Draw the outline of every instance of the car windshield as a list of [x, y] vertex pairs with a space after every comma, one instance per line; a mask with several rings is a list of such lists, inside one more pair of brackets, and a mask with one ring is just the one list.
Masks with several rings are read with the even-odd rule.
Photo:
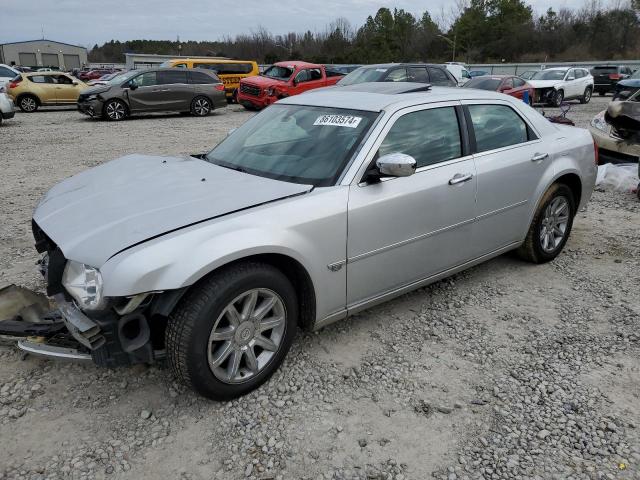
[[246, 122], [206, 155], [205, 159], [211, 163], [251, 174], [294, 183], [309, 184], [316, 186], [328, 186], [334, 184], [348, 161], [370, 128], [378, 114], [373, 112], [335, 108], [274, 104]]
[[534, 73], [531, 79], [534, 80], [563, 80], [566, 74], [566, 70], [545, 70]]
[[629, 78], [636, 79], [640, 78], [640, 69], [639, 69], [635, 71]]
[[262, 75], [271, 78], [284, 81], [288, 81], [293, 74], [295, 69], [291, 67], [283, 66], [273, 65], [266, 70]]
[[108, 84], [113, 85], [117, 85], [125, 82], [132, 78], [134, 76], [141, 72], [140, 70], [133, 70], [131, 71], [119, 74], [114, 77], [110, 80], [109, 79]]
[[473, 88], [487, 90], [496, 91], [498, 88], [502, 80], [501, 79], [487, 78], [476, 78], [469, 81], [462, 86], [468, 88]]
[[378, 82], [385, 75], [389, 68], [381, 67], [360, 67], [348, 74], [336, 84], [344, 86], [368, 82]]

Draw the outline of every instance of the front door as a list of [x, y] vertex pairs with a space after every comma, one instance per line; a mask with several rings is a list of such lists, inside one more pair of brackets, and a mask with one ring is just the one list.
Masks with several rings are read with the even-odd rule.
[[69, 75], [54, 75], [56, 98], [57, 103], [74, 103], [76, 102], [80, 92], [80, 86], [76, 83], [74, 86], [74, 81]]
[[326, 81], [322, 76], [322, 71], [318, 68], [311, 68], [305, 69], [299, 71], [294, 78], [293, 94], [299, 94], [312, 89], [324, 86]]
[[162, 96], [161, 87], [157, 83], [157, 73], [154, 71], [149, 71], [141, 74], [131, 79], [128, 84], [134, 87], [129, 87], [127, 94], [131, 111], [156, 111], [160, 109]]
[[385, 154], [402, 153], [415, 157], [418, 169], [409, 177], [388, 178], [378, 182], [356, 182], [350, 188], [348, 220], [347, 267], [347, 303], [349, 307], [446, 270], [469, 259], [471, 254], [470, 242], [475, 205], [476, 184], [473, 158], [467, 154], [467, 144], [463, 141], [459, 125], [461, 110], [455, 102], [438, 107], [426, 106], [413, 107], [397, 113], [386, 126], [374, 148], [375, 154], [370, 163]]
[[539, 140], [536, 134], [520, 115], [509, 104], [483, 104], [479, 102], [466, 102], [472, 125], [472, 133], [476, 145], [475, 162], [477, 173], [477, 204], [475, 228], [473, 239], [475, 256], [480, 256], [524, 239], [528, 226], [531, 209], [535, 207], [531, 202], [542, 175], [551, 161], [547, 146]]
[[157, 72], [157, 80], [159, 93], [161, 93], [159, 100], [161, 108], [173, 111], [189, 111], [194, 94], [194, 86], [189, 84], [187, 71], [183, 69], [175, 69]]

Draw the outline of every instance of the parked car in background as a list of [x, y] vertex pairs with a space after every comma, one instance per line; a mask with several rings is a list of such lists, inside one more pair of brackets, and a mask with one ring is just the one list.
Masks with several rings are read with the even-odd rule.
[[105, 75], [116, 73], [120, 73], [121, 71], [120, 69], [110, 68], [104, 68], [100, 69], [94, 69], [86, 71], [82, 71], [78, 73], [78, 78], [84, 81], [94, 80], [98, 80], [100, 78]]
[[264, 108], [281, 98], [292, 96], [314, 89], [333, 85], [344, 77], [339, 72], [327, 71], [323, 65], [299, 61], [287, 61], [285, 62], [277, 62], [258, 76], [242, 79], [237, 97], [238, 102], [243, 105], [246, 109], [253, 110]]
[[342, 75], [346, 75], [351, 72], [362, 66], [358, 64], [324, 64], [325, 68], [329, 71], [336, 72]]
[[607, 93], [614, 92], [619, 81], [630, 77], [633, 72], [629, 67], [622, 65], [600, 65], [592, 67], [591, 73], [594, 79], [594, 91], [597, 92], [601, 97]]
[[116, 76], [122, 73], [123, 72], [115, 72], [117, 73], [112, 73], [104, 75], [98, 79], [96, 79], [90, 80], [86, 82], [88, 86], [102, 85], [106, 84], [110, 80]]
[[7, 85], [7, 92], [13, 99], [18, 107], [24, 112], [35, 112], [40, 106], [61, 105], [71, 105], [75, 104], [81, 92], [89, 87], [84, 82], [63, 72], [38, 72], [22, 73], [15, 76]]
[[52, 72], [55, 70], [49, 67], [42, 67], [35, 70], [38, 72]]
[[21, 72], [13, 67], [4, 64], [0, 64], [0, 87], [4, 85], [21, 73]]
[[[354, 91], [355, 87], [323, 89], [283, 99], [248, 120], [207, 154], [189, 158], [151, 155], [128, 155], [72, 176], [52, 188], [37, 205], [31, 222], [37, 250], [47, 258], [42, 264], [49, 294], [54, 296], [69, 331], [97, 364], [111, 367], [153, 362], [163, 353], [176, 376], [203, 396], [224, 401], [244, 394], [263, 384], [281, 365], [299, 328], [316, 329], [514, 249], [530, 263], [551, 262], [563, 249], [571, 233], [574, 217], [590, 200], [596, 177], [594, 144], [588, 130], [554, 125], [534, 110], [511, 97], [473, 89], [435, 88], [417, 93], [381, 94]], [[18, 345], [38, 354], [55, 354], [47, 344], [23, 340]]]
[[213, 71], [201, 69], [154, 68], [143, 70], [134, 70], [117, 75], [105, 84], [89, 88], [80, 95], [77, 101], [77, 107], [80, 112], [93, 117], [114, 121], [122, 120], [134, 114], [156, 112], [173, 112], [190, 113], [196, 116], [205, 116], [215, 109], [226, 107], [225, 89], [223, 84]]
[[535, 94], [534, 103], [544, 103], [552, 106], [559, 107], [564, 100], [577, 99], [582, 103], [589, 103], [594, 89], [594, 78], [587, 69], [576, 67], [555, 67], [536, 72], [528, 82], [535, 90]]
[[630, 98], [636, 92], [640, 89], [640, 69], [634, 72], [631, 76], [623, 80], [617, 81], [613, 94], [613, 99], [623, 99]]
[[484, 71], [480, 70], [471, 70], [473, 71], [469, 71], [469, 74], [470, 78], [473, 78], [486, 75], [489, 75], [489, 72]]
[[14, 103], [11, 97], [6, 93], [4, 85], [0, 85], [0, 125], [4, 120], [8, 120], [14, 117], [15, 113]]
[[[607, 114], [607, 109], [600, 112], [591, 120], [589, 129], [599, 150], [599, 158], [601, 164], [608, 163], [636, 163], [640, 157], [640, 143], [634, 139], [630, 141], [626, 134], [613, 127], [609, 121], [610, 119]], [[636, 90], [630, 97], [624, 100], [631, 102], [640, 102], [640, 90]]]
[[457, 86], [457, 79], [447, 69], [445, 65], [439, 64], [403, 63], [390, 63], [388, 64], [367, 65], [359, 68], [353, 71], [341, 79], [337, 84], [339, 86], [345, 86], [368, 82], [408, 82], [427, 83], [436, 86]]
[[472, 79], [465, 84], [462, 88], [475, 88], [485, 90], [495, 91], [509, 95], [517, 98], [523, 100], [525, 92], [528, 92], [528, 102], [531, 106], [533, 102], [534, 89], [526, 81], [519, 77], [511, 75], [488, 75]]
[[536, 73], [540, 71], [541, 70], [528, 70], [518, 74], [519, 77], [525, 80], [530, 80]]
[[458, 85], [461, 86], [470, 80], [470, 75], [468, 71], [462, 64], [450, 62], [446, 62], [445, 66], [453, 75], [456, 79]]
[[16, 70], [23, 73], [33, 72], [35, 70], [31, 68], [24, 66], [14, 66], [16, 67], [12, 67]]
[[259, 74], [259, 68], [256, 61], [246, 60], [212, 59], [187, 59], [175, 59], [164, 62], [161, 66], [165, 67], [186, 68], [200, 68], [213, 70], [223, 83], [225, 87], [226, 97], [229, 102], [237, 101], [237, 94], [240, 84], [241, 79], [255, 76]]

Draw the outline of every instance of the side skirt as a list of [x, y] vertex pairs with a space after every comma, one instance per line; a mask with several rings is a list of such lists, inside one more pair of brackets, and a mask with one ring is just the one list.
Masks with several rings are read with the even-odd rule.
[[484, 262], [516, 248], [522, 244], [522, 242], [514, 242], [487, 254], [481, 256], [457, 266], [425, 278], [394, 289], [380, 295], [350, 305], [345, 309], [335, 313], [315, 322], [313, 329], [315, 331], [342, 319], [360, 312], [427, 285]]

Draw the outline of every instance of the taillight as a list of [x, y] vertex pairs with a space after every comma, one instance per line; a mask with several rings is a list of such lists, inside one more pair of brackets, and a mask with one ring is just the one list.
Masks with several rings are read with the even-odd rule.
[[616, 74], [609, 74], [609, 79], [612, 80], [619, 80], [623, 77], [622, 76], [621, 74], [614, 73]]
[[224, 84], [217, 84], [215, 87], [216, 90], [220, 91], [224, 91], [225, 89]]
[[13, 80], [8, 83], [8, 88], [16, 88], [21, 81], [22, 80], [13, 81]]
[[599, 166], [599, 149], [594, 139], [593, 146], [594, 144], [594, 159], [596, 167], [598, 164]]

